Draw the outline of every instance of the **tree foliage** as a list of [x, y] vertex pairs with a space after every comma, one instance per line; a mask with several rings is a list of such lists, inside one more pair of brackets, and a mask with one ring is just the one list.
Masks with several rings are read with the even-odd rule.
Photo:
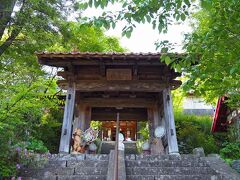
[[0, 0], [0, 41], [1, 39], [0, 46], [0, 57], [4, 52], [12, 43], [14, 43], [16, 38], [24, 31], [29, 31], [33, 32], [41, 30], [51, 33], [63, 33], [62, 28], [62, 22], [66, 21], [68, 16], [73, 12], [77, 13], [78, 11], [75, 0], [6, 0]]
[[[101, 29], [77, 23], [62, 21], [62, 26], [63, 34], [46, 31], [42, 29], [22, 30], [15, 39], [11, 45], [4, 52], [0, 57], [0, 132], [0, 165], [6, 167], [6, 164], [13, 165], [14, 161], [7, 163], [12, 148], [17, 144], [29, 141], [29, 145], [25, 147], [39, 151], [39, 149], [44, 149], [42, 142], [37, 140], [42, 140], [44, 144], [51, 151], [56, 152], [59, 140], [62, 117], [59, 109], [57, 95], [59, 91], [56, 85], [56, 70], [50, 68], [45, 72], [43, 67], [38, 64], [34, 52], [39, 51], [71, 51], [71, 50], [107, 52], [108, 51], [124, 51], [116, 38], [105, 36]], [[15, 167], [7, 167], [8, 170]], [[6, 169], [5, 175], [9, 173]]]
[[[141, 0], [120, 0], [122, 1], [114, 0], [109, 1], [107, 0], [86, 0], [78, 4], [78, 6], [84, 9], [90, 7], [101, 8], [104, 10], [101, 16], [92, 18], [93, 22], [96, 26], [103, 26], [107, 29], [111, 28], [115, 28], [117, 22], [121, 21], [125, 22], [125, 26], [122, 30], [122, 35], [130, 38], [131, 34], [137, 23], [147, 23], [152, 24], [153, 29], [158, 29], [159, 32], [167, 32], [168, 27], [173, 21], [174, 18], [178, 21], [184, 21], [189, 14], [188, 9], [191, 5], [191, 0], [151, 0], [147, 1]], [[108, 9], [110, 3], [113, 4], [118, 4], [122, 8], [115, 12], [106, 10]]]
[[186, 61], [191, 62], [195, 66], [190, 66], [186, 69], [189, 79], [185, 85], [186, 89], [193, 89], [196, 93], [204, 96], [210, 102], [220, 96], [226, 95], [230, 98], [229, 105], [236, 107], [240, 106], [240, 53], [239, 49], [240, 47], [240, 18], [239, 14], [240, 8], [240, 1], [231, 0], [227, 1], [221, 0], [208, 1], [206, 0], [201, 3], [202, 9], [194, 15], [194, 19], [196, 22], [194, 23], [195, 31], [187, 37], [185, 49], [187, 50], [188, 54]]

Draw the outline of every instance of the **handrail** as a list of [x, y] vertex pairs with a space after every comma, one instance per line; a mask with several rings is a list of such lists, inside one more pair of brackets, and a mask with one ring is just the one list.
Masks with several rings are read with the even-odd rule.
[[119, 141], [119, 112], [117, 113], [116, 128], [116, 135], [115, 142], [115, 146], [114, 155], [115, 153], [114, 160], [114, 180], [118, 180], [118, 174], [119, 176], [118, 169], [118, 163], [119, 159], [118, 161], [119, 157], [118, 159], [119, 153], [118, 149]]

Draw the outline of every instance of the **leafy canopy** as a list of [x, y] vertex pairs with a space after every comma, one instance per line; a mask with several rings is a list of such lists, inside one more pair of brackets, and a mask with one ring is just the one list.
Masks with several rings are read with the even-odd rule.
[[[100, 52], [117, 51], [121, 52], [125, 50], [120, 46], [118, 39], [111, 37], [105, 36], [101, 29], [77, 23], [63, 21], [61, 23], [65, 34], [45, 31], [42, 29], [31, 29], [27, 30], [23, 29], [8, 48], [4, 52], [0, 57], [0, 131], [6, 133], [0, 133], [0, 167], [4, 169], [3, 175], [12, 175], [14, 167], [14, 159], [11, 159], [11, 150], [15, 144], [21, 144], [22, 141], [27, 142], [31, 141], [29, 147], [39, 151], [39, 149], [45, 149], [40, 143], [39, 139], [43, 141], [45, 145], [51, 150], [56, 151], [60, 137], [59, 130], [63, 118], [58, 116], [60, 111], [58, 105], [57, 94], [60, 92], [56, 85], [56, 70], [49, 68], [47, 73], [38, 63], [34, 52], [39, 51], [70, 51], [74, 49], [85, 51], [96, 51]], [[56, 115], [53, 116], [53, 111]]]
[[[76, 0], [6, 0], [0, 0], [0, 57], [4, 52], [11, 44], [15, 42], [15, 40], [19, 35], [22, 31], [29, 31], [33, 32], [41, 30], [51, 33], [65, 33], [62, 30], [62, 22], [66, 21], [68, 16], [72, 13], [79, 14], [80, 12], [76, 5]], [[76, 15], [77, 19], [79, 15]]]
[[197, 65], [193, 66], [189, 66], [186, 70], [189, 79], [185, 85], [185, 89], [193, 89], [195, 93], [203, 95], [210, 103], [214, 98], [225, 95], [230, 97], [229, 105], [236, 107], [240, 107], [240, 50], [239, 52], [240, 45], [240, 18], [239, 14], [240, 10], [240, 1], [231, 0], [227, 1], [221, 0], [216, 0], [208, 1], [206, 0], [202, 2], [202, 10], [195, 14], [194, 19], [197, 21], [194, 23], [195, 31], [187, 37], [185, 48], [188, 53], [186, 60], [187, 61]]

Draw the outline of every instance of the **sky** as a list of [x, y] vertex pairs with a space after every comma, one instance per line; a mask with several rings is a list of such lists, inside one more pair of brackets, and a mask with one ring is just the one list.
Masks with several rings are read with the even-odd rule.
[[176, 43], [175, 51], [178, 52], [182, 52], [182, 47], [185, 33], [191, 32], [191, 27], [186, 24], [188, 23], [183, 23], [185, 24], [178, 24], [172, 25], [170, 26], [167, 34], [160, 34], [159, 35], [158, 30], [153, 30], [151, 24], [139, 24], [134, 30], [130, 38], [124, 37], [121, 36], [122, 28], [121, 24], [116, 27], [116, 29], [111, 29], [105, 33], [108, 35], [115, 36], [119, 38], [122, 46], [127, 48], [130, 52], [157, 52], [156, 48], [154, 44], [157, 40], [167, 40], [172, 43]]
[[[157, 40], [167, 40], [172, 43], [176, 44], [176, 46], [174, 52], [183, 52], [182, 49], [184, 37], [184, 34], [188, 33], [192, 31], [192, 29], [189, 25], [189, 23], [186, 19], [186, 22], [182, 23], [178, 23], [176, 22], [172, 24], [174, 25], [169, 26], [167, 34], [159, 34], [157, 29], [155, 30], [152, 29], [152, 25], [147, 23], [145, 24], [138, 24], [134, 30], [130, 38], [125, 37], [121, 37], [122, 29], [124, 26], [124, 22], [119, 22], [116, 27], [115, 29], [111, 29], [107, 31], [106, 30], [106, 35], [114, 36], [119, 38], [121, 45], [126, 48], [129, 52], [157, 52], [157, 51], [154, 44]], [[101, 15], [103, 9], [99, 9], [91, 8], [86, 10], [83, 14], [85, 16], [89, 17]], [[117, 11], [121, 6], [117, 4], [112, 5], [110, 6], [105, 10]]]

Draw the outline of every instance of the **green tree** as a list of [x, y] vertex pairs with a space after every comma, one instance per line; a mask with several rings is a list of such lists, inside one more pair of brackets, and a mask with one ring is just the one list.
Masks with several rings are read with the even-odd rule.
[[210, 102], [221, 96], [226, 95], [229, 97], [229, 105], [236, 107], [240, 107], [240, 95], [239, 91], [240, 85], [240, 59], [239, 61], [240, 53], [239, 49], [240, 47], [240, 26], [239, 28], [240, 20], [239, 12], [240, 10], [240, 1], [231, 0], [227, 1], [221, 0], [214, 0], [210, 1], [204, 0], [201, 4], [201, 10], [194, 15], [194, 21], [193, 25], [194, 29], [193, 33], [187, 36], [185, 48], [189, 54], [184, 61], [196, 65], [186, 68], [188, 80], [185, 85], [185, 89], [191, 89], [195, 90], [195, 93], [203, 96]]
[[[62, 22], [66, 21], [68, 16], [72, 13], [79, 14], [80, 12], [76, 5], [75, 0], [0, 0], [0, 57], [7, 48], [15, 42], [20, 33], [29, 31], [33, 32], [41, 30], [52, 33], [52, 32], [59, 33], [65, 33], [62, 30]], [[76, 14], [75, 16], [77, 19], [78, 17]]]
[[[58, 145], [60, 134], [60, 129], [62, 118], [58, 116], [59, 112], [57, 94], [59, 90], [56, 85], [56, 80], [55, 76], [56, 70], [49, 68], [47, 72], [43, 71], [46, 69], [38, 64], [36, 56], [33, 52], [40, 51], [70, 51], [73, 49], [77, 49], [81, 51], [96, 51], [100, 52], [115, 51], [125, 51], [119, 44], [118, 39], [111, 37], [105, 36], [102, 30], [86, 25], [81, 25], [80, 23], [66, 22], [61, 22], [63, 29], [66, 33], [62, 34], [54, 32], [49, 32], [42, 29], [24, 30], [17, 36], [11, 46], [8, 47], [0, 57], [0, 132], [0, 164], [1, 170], [5, 168], [5, 171], [0, 173], [7, 175], [13, 174], [14, 164], [14, 159], [9, 159], [14, 145], [29, 141], [28, 149], [44, 150], [43, 144], [55, 153]], [[43, 142], [37, 140], [42, 140]]]

